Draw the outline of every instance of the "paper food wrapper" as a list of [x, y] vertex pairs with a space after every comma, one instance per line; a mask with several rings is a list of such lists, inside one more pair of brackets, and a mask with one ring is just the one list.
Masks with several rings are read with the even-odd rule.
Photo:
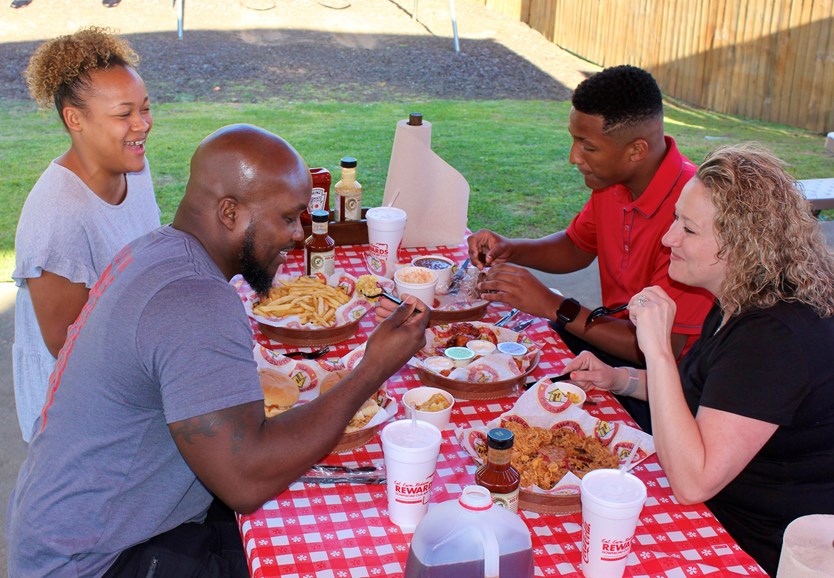
[[[453, 369], [447, 378], [456, 381], [474, 383], [485, 383], [502, 381], [516, 377], [527, 371], [539, 352], [539, 347], [525, 335], [508, 329], [481, 322], [466, 322], [477, 328], [491, 332], [499, 342], [517, 342], [523, 344], [529, 351], [521, 358], [520, 367], [513, 356], [498, 352], [476, 359], [466, 366]], [[424, 364], [424, 360], [433, 356], [442, 356], [448, 341], [454, 334], [452, 330], [453, 324], [430, 327], [426, 329], [426, 346], [408, 361], [410, 366], [422, 368], [430, 373], [434, 370]]]
[[404, 210], [408, 216], [401, 247], [427, 247], [445, 245], [456, 246], [463, 242], [467, 224], [470, 187], [464, 177], [444, 160], [431, 150], [431, 123], [425, 121], [419, 126], [408, 125], [405, 119], [397, 123], [382, 204], [387, 205], [393, 201], [393, 206]]
[[[344, 369], [354, 369], [364, 354], [364, 344], [344, 356], [335, 362], [327, 362], [328, 368], [323, 367], [317, 360], [293, 359], [256, 344], [253, 349], [253, 356], [259, 369], [268, 368], [286, 374], [298, 385], [300, 393], [299, 401], [295, 405], [303, 404], [318, 397], [320, 393], [320, 384], [329, 372]], [[378, 413], [361, 429], [367, 429], [386, 422], [393, 418], [398, 412], [398, 403], [386, 393], [385, 399]], [[387, 389], [384, 383], [382, 390]]]
[[[337, 269], [327, 280], [328, 285], [344, 288], [351, 297], [349, 301], [337, 309], [335, 313], [336, 327], [361, 319], [370, 310], [374, 309], [374, 304], [355, 289], [357, 278], [343, 270]], [[255, 314], [253, 308], [259, 303], [259, 296], [245, 282], [241, 277], [236, 277], [231, 281], [237, 288], [247, 314], [251, 318], [266, 325], [277, 327], [284, 327], [296, 329], [321, 329], [321, 327], [312, 323], [302, 324], [298, 316], [274, 317], [268, 317]], [[379, 276], [376, 283], [385, 290], [389, 292], [394, 291], [394, 283], [390, 280]], [[280, 281], [290, 281], [299, 276], [278, 273], [272, 285], [277, 286]]]
[[[458, 429], [456, 433], [463, 448], [480, 464], [485, 451], [479, 453], [478, 449], [485, 450], [487, 432], [492, 428], [501, 427], [511, 420], [528, 426], [552, 429], [566, 427], [590, 437], [595, 437], [618, 457], [621, 464], [625, 462], [633, 448], [637, 447], [630, 469], [654, 454], [655, 450], [652, 436], [638, 429], [629, 427], [620, 422], [608, 422], [594, 417], [574, 404], [559, 391], [559, 383], [552, 383], [547, 377], [538, 382], [520, 397], [512, 409], [479, 428]], [[544, 490], [534, 485], [523, 489], [532, 493], [560, 495], [578, 494], [580, 479], [569, 471], [551, 490]]]

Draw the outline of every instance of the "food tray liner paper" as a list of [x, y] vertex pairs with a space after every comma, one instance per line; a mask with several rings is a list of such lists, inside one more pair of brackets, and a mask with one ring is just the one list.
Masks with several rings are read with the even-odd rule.
[[[268, 368], [288, 375], [299, 386], [300, 394], [299, 400], [296, 405], [305, 403], [319, 396], [321, 382], [329, 372], [344, 369], [352, 370], [360, 361], [364, 353], [364, 343], [335, 362], [324, 361], [329, 367], [325, 368], [316, 360], [293, 359], [257, 344], [253, 349], [253, 355], [259, 369]], [[384, 401], [379, 411], [361, 430], [371, 428], [386, 422], [393, 418], [398, 412], [398, 403], [386, 393]], [[386, 391], [386, 384], [382, 384], [382, 391]]]
[[[539, 350], [536, 346], [526, 335], [512, 331], [508, 329], [481, 322], [468, 322], [474, 327], [487, 327], [495, 333], [498, 342], [519, 342], [527, 347], [528, 351], [522, 358], [520, 369], [512, 356], [498, 352], [477, 359], [464, 367], [456, 368], [446, 377], [451, 380], [472, 383], [482, 383], [502, 381], [522, 375], [534, 361]], [[430, 368], [424, 364], [424, 360], [429, 357], [438, 355], [442, 356], [445, 349], [445, 343], [451, 335], [447, 332], [449, 326], [440, 325], [426, 329], [426, 346], [415, 356], [409, 361], [409, 365], [422, 368], [426, 371], [431, 372]]]
[[[327, 278], [327, 284], [334, 287], [342, 285], [350, 289], [350, 300], [338, 308], [335, 313], [336, 327], [356, 321], [374, 308], [374, 304], [355, 289], [357, 277], [341, 269], [336, 269], [333, 274]], [[259, 296], [240, 278], [235, 279], [240, 285], [238, 289], [247, 315], [261, 323], [274, 327], [284, 327], [294, 329], [309, 329], [313, 330], [322, 329], [322, 327], [311, 323], [301, 324], [299, 316], [273, 317], [267, 317], [254, 314], [253, 309], [259, 302]], [[279, 281], [291, 281], [299, 276], [278, 272], [272, 286], [279, 286]], [[383, 277], [378, 277], [377, 283], [388, 292], [394, 291], [394, 282]]]
[[[546, 378], [539, 381], [520, 397], [511, 409], [481, 427], [458, 429], [456, 433], [459, 441], [464, 448], [479, 465], [482, 461], [476, 447], [485, 443], [487, 433], [491, 428], [500, 427], [509, 421], [516, 421], [530, 426], [551, 429], [555, 426], [569, 427], [600, 440], [608, 449], [617, 454], [621, 465], [625, 462], [633, 447], [637, 446], [637, 453], [631, 462], [631, 469], [655, 453], [653, 437], [639, 429], [630, 427], [621, 422], [610, 422], [599, 419], [569, 401], [567, 397], [558, 392], [559, 385]], [[559, 495], [579, 494], [579, 478], [569, 472], [551, 490], [544, 490], [534, 485], [523, 489], [532, 493]]]

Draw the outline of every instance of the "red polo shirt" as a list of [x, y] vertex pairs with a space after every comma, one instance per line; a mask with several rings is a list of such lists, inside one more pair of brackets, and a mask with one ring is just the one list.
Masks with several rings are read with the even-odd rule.
[[[662, 245], [661, 239], [673, 221], [675, 204], [683, 187], [696, 172], [696, 166], [679, 152], [673, 138], [666, 136], [667, 153], [657, 172], [642, 195], [635, 202], [626, 186], [618, 184], [601, 190], [594, 190], [589, 200], [567, 229], [568, 236], [579, 248], [597, 255], [598, 259], [603, 304], [611, 307], [627, 303], [631, 297], [646, 286], [657, 285], [663, 288], [678, 305], [672, 332], [690, 336], [685, 348], [684, 353], [700, 335], [702, 324], [715, 299], [707, 290], [694, 288], [675, 282], [668, 277], [670, 250]], [[628, 312], [623, 312], [619, 316], [626, 319]]]

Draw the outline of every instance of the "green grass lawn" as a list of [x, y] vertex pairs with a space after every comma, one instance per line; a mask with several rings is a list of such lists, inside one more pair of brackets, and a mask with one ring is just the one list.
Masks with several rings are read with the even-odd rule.
[[[396, 122], [416, 110], [433, 124], [432, 148], [466, 177], [470, 185], [469, 225], [471, 229], [490, 228], [511, 236], [538, 236], [564, 228], [584, 203], [588, 194], [578, 172], [567, 161], [571, 138], [567, 131], [569, 102], [513, 101], [443, 101], [360, 104], [284, 102], [268, 101], [255, 104], [215, 104], [184, 102], [153, 106], [155, 126], [148, 141], [148, 154], [163, 222], [169, 222], [184, 191], [190, 157], [200, 140], [220, 126], [238, 122], [252, 123], [279, 134], [293, 144], [311, 166], [326, 166], [337, 180], [339, 159], [347, 154], [358, 159], [357, 177], [364, 187], [363, 205], [373, 206], [381, 202]], [[0, 281], [9, 281], [14, 262], [14, 235], [19, 213], [28, 192], [48, 163], [67, 149], [69, 141], [55, 113], [39, 114], [32, 103], [0, 101]], [[721, 144], [755, 140], [773, 149], [789, 166], [796, 179], [833, 176], [834, 162], [824, 150], [822, 136], [797, 129], [712, 113], [672, 102], [666, 107], [666, 131], [677, 139], [680, 149], [696, 163], [711, 149]], [[832, 218], [830, 210], [822, 218]]]

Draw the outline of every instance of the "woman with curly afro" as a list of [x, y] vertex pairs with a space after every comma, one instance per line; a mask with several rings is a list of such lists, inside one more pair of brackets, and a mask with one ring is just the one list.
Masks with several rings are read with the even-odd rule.
[[28, 442], [35, 422], [44, 403], [49, 377], [70, 327], [88, 299], [89, 291], [117, 251], [134, 238], [160, 226], [160, 215], [145, 154], [145, 142], [153, 124], [146, 86], [134, 68], [139, 58], [127, 42], [103, 29], [93, 27], [43, 43], [31, 57], [25, 76], [31, 95], [43, 109], [53, 103], [70, 139], [69, 149], [49, 164], [27, 197], [19, 221], [15, 239], [16, 261], [13, 277], [18, 287], [15, 315], [15, 342], [13, 348], [15, 398], [23, 439]]
[[[834, 259], [806, 200], [774, 154], [756, 145], [736, 145], [717, 149], [706, 158], [677, 201], [675, 220], [662, 241], [672, 251], [668, 276], [680, 282], [709, 290], [718, 299], [704, 322], [702, 335], [677, 367], [669, 339], [676, 306], [661, 287], [647, 287], [629, 300], [629, 311], [647, 365], [631, 395], [649, 400], [657, 455], [677, 499], [683, 503], [704, 502], [744, 550], [754, 557], [771, 576], [776, 573], [784, 530], [793, 519], [810, 514], [834, 514], [834, 363]], [[627, 372], [607, 366], [588, 353], [583, 353], [565, 367], [583, 388], [618, 389], [628, 381]]]

